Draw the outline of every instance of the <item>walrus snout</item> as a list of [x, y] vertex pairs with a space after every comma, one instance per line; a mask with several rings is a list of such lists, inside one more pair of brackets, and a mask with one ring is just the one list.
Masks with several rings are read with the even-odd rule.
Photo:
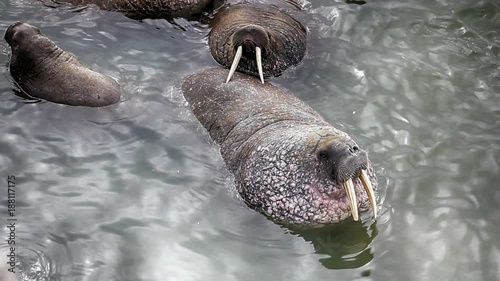
[[326, 175], [343, 187], [346, 193], [354, 220], [358, 220], [357, 199], [353, 181], [359, 179], [368, 196], [375, 218], [376, 216], [376, 200], [371, 182], [367, 173], [369, 162], [367, 153], [351, 140], [340, 141], [336, 139], [321, 143], [317, 150], [317, 159]]
[[359, 176], [361, 169], [365, 169], [368, 165], [368, 160], [367, 153], [359, 148], [357, 145], [341, 143], [341, 144], [332, 143], [327, 146], [320, 149], [317, 154], [319, 160], [325, 168], [325, 171], [335, 180], [341, 183], [351, 178]]
[[265, 52], [269, 45], [269, 38], [267, 33], [264, 28], [255, 25], [251, 25], [242, 28], [235, 32], [232, 39], [232, 45], [236, 50], [239, 46], [243, 46], [243, 56], [255, 54], [255, 48], [260, 47], [263, 52], [263, 56], [265, 57]]
[[21, 22], [18, 21], [10, 25], [7, 29], [4, 36], [4, 40], [11, 46], [15, 45], [20, 43], [22, 39], [26, 38], [30, 35], [35, 34], [41, 34], [41, 31], [37, 28], [31, 25]]
[[264, 77], [262, 65], [262, 57], [266, 55], [266, 51], [269, 46], [269, 38], [265, 29], [259, 26], [252, 25], [246, 26], [236, 31], [232, 37], [232, 43], [235, 53], [234, 57], [226, 83], [230, 80], [238, 66], [239, 62], [242, 57], [250, 64], [253, 64], [254, 58], [257, 66], [258, 73], [262, 83], [264, 83]]

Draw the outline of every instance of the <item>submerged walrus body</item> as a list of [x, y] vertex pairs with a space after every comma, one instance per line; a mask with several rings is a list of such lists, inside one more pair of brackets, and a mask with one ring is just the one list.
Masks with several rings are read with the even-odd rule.
[[201, 14], [204, 10], [213, 0], [63, 0], [61, 1], [76, 5], [95, 5], [104, 10], [121, 12], [128, 17], [135, 19], [143, 19], [148, 18], [157, 19], [161, 18], [190, 17]]
[[358, 208], [363, 211], [368, 209], [370, 203], [376, 216], [376, 205], [372, 186], [376, 186], [376, 179], [366, 153], [345, 133], [334, 128], [309, 107], [287, 90], [267, 83], [262, 85], [255, 77], [237, 73], [231, 83], [223, 83], [228, 71], [224, 69], [209, 69], [186, 78], [182, 85], [183, 94], [196, 117], [208, 131], [212, 139], [219, 144], [222, 156], [229, 170], [234, 173], [238, 192], [249, 206], [276, 220], [291, 223], [331, 223], [346, 219], [352, 214], [354, 219], [358, 220]]
[[281, 75], [284, 70], [301, 62], [304, 56], [306, 49], [307, 35], [306, 28], [295, 18], [290, 14], [297, 13], [301, 7], [293, 1], [289, 0], [265, 1], [270, 4], [265, 4], [254, 1], [225, 6], [220, 10], [210, 24], [212, 28], [209, 34], [209, 45], [211, 53], [217, 62], [227, 68], [231, 68], [227, 81], [229, 81], [235, 70], [255, 76], [259, 76], [264, 84], [264, 78]]
[[17, 84], [29, 96], [57, 103], [79, 106], [101, 107], [113, 104], [119, 101], [121, 94], [120, 85], [111, 78], [94, 71], [60, 48], [52, 41], [42, 34], [39, 29], [26, 23], [16, 22], [9, 27], [5, 34], [5, 39], [11, 47], [12, 52], [10, 64], [10, 73]]

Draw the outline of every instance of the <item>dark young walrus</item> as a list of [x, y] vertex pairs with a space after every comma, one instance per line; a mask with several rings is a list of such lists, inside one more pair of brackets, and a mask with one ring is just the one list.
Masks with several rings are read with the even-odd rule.
[[152, 18], [156, 19], [163, 18], [188, 17], [201, 14], [206, 7], [213, 1], [211, 0], [63, 0], [61, 1], [76, 5], [86, 5], [93, 4], [104, 10], [115, 11], [121, 12], [125, 15], [131, 18], [136, 19]]
[[354, 220], [358, 220], [358, 208], [365, 211], [370, 203], [376, 218], [376, 203], [373, 188], [376, 184], [376, 178], [366, 153], [345, 133], [329, 125], [322, 117], [287, 90], [267, 83], [261, 84], [257, 78], [236, 72], [232, 83], [223, 83], [228, 71], [220, 68], [207, 70], [187, 77], [182, 85], [182, 91], [196, 117], [209, 132], [211, 138], [219, 144], [222, 156], [228, 168], [235, 176], [237, 191], [249, 206], [276, 220], [288, 223], [306, 224], [311, 223], [333, 223], [347, 218], [352, 214]]
[[235, 70], [260, 77], [263, 84], [264, 77], [277, 76], [281, 75], [283, 71], [289, 67], [300, 63], [304, 56], [306, 48], [307, 35], [306, 28], [296, 19], [289, 14], [300, 10], [300, 6], [292, 0], [284, 0], [266, 1], [267, 5], [254, 0], [251, 4], [247, 2], [223, 7], [217, 14], [210, 24], [212, 28], [209, 34], [209, 45], [211, 53], [216, 61], [227, 68], [231, 68], [226, 83], [230, 80]]
[[4, 37], [7, 42], [11, 47], [12, 52], [10, 64], [10, 72], [15, 81], [22, 90], [31, 97], [42, 99], [57, 103], [79, 106], [101, 107], [113, 104], [119, 101], [121, 93], [119, 84], [111, 78], [91, 70], [72, 55], [59, 48], [55, 43], [42, 34], [39, 29], [26, 23], [17, 22], [8, 27]]

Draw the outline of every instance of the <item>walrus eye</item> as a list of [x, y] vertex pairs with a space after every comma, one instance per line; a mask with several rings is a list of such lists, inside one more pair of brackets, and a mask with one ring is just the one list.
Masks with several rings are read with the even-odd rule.
[[328, 153], [325, 151], [319, 151], [318, 154], [319, 158], [323, 159], [327, 159], [328, 157]]

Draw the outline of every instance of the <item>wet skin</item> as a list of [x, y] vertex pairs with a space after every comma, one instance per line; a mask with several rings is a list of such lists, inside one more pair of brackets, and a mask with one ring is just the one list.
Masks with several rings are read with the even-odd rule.
[[236, 187], [241, 196], [249, 206], [275, 220], [288, 223], [307, 224], [320, 224], [337, 222], [352, 216], [357, 221], [359, 211], [367, 211], [371, 205], [376, 217], [376, 205], [373, 190], [377, 185], [376, 178], [366, 152], [359, 147], [347, 134], [331, 126], [322, 117], [287, 90], [267, 83], [263, 84], [255, 77], [239, 73], [235, 74], [231, 83], [225, 83], [226, 69], [216, 68], [203, 71], [186, 78], [182, 85], [182, 91], [195, 116], [208, 131], [212, 139], [219, 145], [222, 156], [229, 170], [235, 175]]
[[59, 48], [54, 42], [41, 33], [39, 29], [26, 23], [16, 22], [7, 29], [4, 38], [11, 48], [10, 72], [15, 82], [28, 96], [57, 103], [78, 106], [101, 107], [116, 103], [120, 100], [121, 92], [119, 84], [111, 78], [91, 70], [72, 55]]
[[220, 10], [210, 24], [211, 28], [209, 35], [209, 45], [211, 53], [215, 60], [226, 68], [232, 68], [227, 79], [228, 82], [235, 71], [241, 72], [260, 77], [262, 84], [265, 78], [281, 75], [287, 68], [299, 64], [302, 60], [306, 51], [307, 35], [306, 28], [290, 13], [299, 11], [300, 7], [292, 1], [273, 1], [282, 5], [254, 3], [243, 3], [225, 6]]
[[61, 1], [77, 5], [95, 5], [104, 10], [115, 11], [121, 12], [128, 17], [135, 19], [139, 19], [152, 18], [157, 19], [164, 18], [169, 19], [177, 17], [183, 17], [190, 18], [199, 15], [211, 4], [212, 0], [63, 0]]

